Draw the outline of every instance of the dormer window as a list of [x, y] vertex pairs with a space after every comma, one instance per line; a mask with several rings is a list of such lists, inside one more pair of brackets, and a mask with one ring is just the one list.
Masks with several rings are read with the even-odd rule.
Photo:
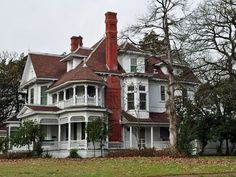
[[137, 72], [137, 59], [135, 58], [131, 58], [130, 62], [131, 60], [131, 64], [130, 67], [131, 65], [130, 71], [133, 72]]

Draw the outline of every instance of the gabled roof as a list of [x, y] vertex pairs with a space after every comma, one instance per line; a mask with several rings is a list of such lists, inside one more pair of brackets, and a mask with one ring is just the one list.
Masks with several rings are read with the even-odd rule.
[[51, 86], [50, 89], [60, 85], [67, 82], [68, 81], [94, 81], [103, 82], [103, 79], [96, 74], [85, 64], [82, 63], [79, 65], [74, 69], [70, 71], [65, 73], [62, 77]]
[[84, 56], [89, 56], [93, 49], [91, 48], [80, 47], [74, 52], [72, 53], [77, 54]]
[[[93, 47], [95, 47], [93, 51], [88, 58], [86, 62], [87, 65], [95, 72], [110, 72], [107, 67], [106, 64], [106, 42], [105, 38], [101, 39], [98, 44], [97, 42]], [[124, 71], [122, 67], [118, 64], [118, 69], [117, 73], [123, 73]], [[112, 71], [113, 73], [117, 71]]]
[[[148, 118], [137, 118], [130, 114], [124, 111], [122, 111], [122, 116], [126, 119], [127, 123], [141, 123], [146, 124], [150, 123], [163, 124], [168, 124], [169, 122], [167, 113], [163, 112], [164, 113], [157, 113], [151, 112], [149, 115], [151, 116]], [[124, 120], [123, 121], [124, 123]]]
[[59, 78], [62, 74], [66, 72], [66, 63], [60, 62], [61, 57], [60, 56], [44, 54], [39, 54], [29, 53], [29, 55], [31, 59], [33, 65], [37, 78]]

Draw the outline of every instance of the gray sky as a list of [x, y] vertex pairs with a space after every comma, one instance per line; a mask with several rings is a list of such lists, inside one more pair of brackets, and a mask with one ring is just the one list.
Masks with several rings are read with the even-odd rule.
[[[84, 46], [91, 46], [101, 38], [103, 37], [105, 25], [104, 22], [104, 14], [108, 11], [113, 11], [118, 13], [118, 30], [124, 29], [128, 24], [134, 24], [137, 18], [144, 14], [147, 9], [146, 7], [150, 0], [0, 0], [0, 20], [1, 24], [0, 33], [0, 51], [15, 51], [19, 53], [23, 52], [27, 53], [28, 51], [54, 53], [60, 54], [64, 52], [69, 52], [70, 46], [70, 37], [74, 35], [79, 35], [83, 36], [83, 40]], [[201, 0], [189, 0], [195, 2]]]

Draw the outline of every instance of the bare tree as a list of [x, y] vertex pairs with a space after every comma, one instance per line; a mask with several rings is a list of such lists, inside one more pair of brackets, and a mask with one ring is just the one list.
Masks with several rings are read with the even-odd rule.
[[231, 82], [235, 80], [236, 76], [235, 66], [236, 60], [236, 0], [205, 0], [204, 4], [199, 4], [199, 5], [186, 20], [183, 25], [184, 33], [181, 38], [185, 40], [185, 46], [187, 53], [187, 55], [193, 64], [195, 64], [197, 70], [205, 75], [207, 79], [210, 75], [213, 80], [217, 80], [223, 77], [230, 77]]
[[166, 56], [162, 61], [166, 66], [168, 70], [168, 93], [169, 97], [166, 106], [170, 124], [169, 130], [170, 132], [169, 140], [170, 138], [170, 144], [173, 149], [176, 150], [177, 138], [177, 121], [175, 105], [174, 98], [174, 82], [175, 84], [173, 69], [173, 64], [172, 49], [176, 48], [178, 43], [175, 34], [175, 30], [177, 29], [178, 25], [183, 19], [181, 13], [183, 8], [185, 4], [185, 0], [152, 0], [146, 16], [140, 19], [137, 25], [130, 26], [128, 29], [129, 34], [131, 33], [135, 35], [145, 33], [149, 31], [154, 31], [159, 34], [160, 40], [163, 40], [164, 49]]

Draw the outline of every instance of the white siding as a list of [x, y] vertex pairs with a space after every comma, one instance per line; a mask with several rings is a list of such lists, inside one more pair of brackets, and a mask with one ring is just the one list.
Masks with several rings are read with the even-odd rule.
[[145, 71], [145, 61], [144, 57], [138, 55], [132, 54], [133, 55], [129, 54], [125, 54], [127, 55], [119, 55], [118, 57], [118, 61], [119, 63], [125, 71], [126, 73], [130, 73], [131, 71], [131, 58], [136, 58], [137, 60], [137, 72], [142, 73], [146, 72]]

